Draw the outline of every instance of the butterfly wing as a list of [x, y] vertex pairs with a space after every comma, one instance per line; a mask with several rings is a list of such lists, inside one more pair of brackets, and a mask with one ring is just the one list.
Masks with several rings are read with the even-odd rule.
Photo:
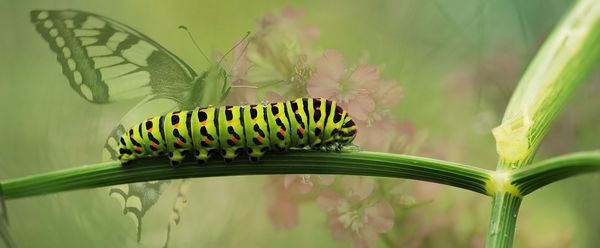
[[[165, 99], [175, 100], [181, 109], [186, 109], [220, 103], [228, 94], [230, 85], [225, 73], [218, 65], [204, 73], [201, 78], [182, 60], [146, 36], [123, 24], [105, 17], [83, 11], [67, 10], [56, 11], [46, 10], [31, 11], [31, 19], [38, 31], [57, 55], [57, 59], [72, 88], [87, 101], [99, 104], [126, 99], [147, 96], [144, 100], [126, 114], [109, 136], [104, 147], [104, 159], [117, 160], [117, 140], [126, 129], [144, 118], [131, 117], [141, 113], [147, 113], [143, 109], [151, 103]], [[167, 187], [169, 181], [158, 181], [114, 186], [110, 188], [110, 195], [120, 200], [123, 206], [123, 212], [136, 222], [139, 242], [141, 235], [142, 217], [158, 200], [160, 195]], [[168, 227], [167, 242], [171, 228], [179, 223], [181, 211], [187, 201], [188, 181], [184, 179], [179, 186], [177, 198], [173, 207]], [[144, 117], [164, 113], [155, 109], [153, 113]]]
[[194, 79], [197, 75], [186, 63], [154, 41], [143, 34], [123, 24], [105, 17], [83, 11], [67, 10], [35, 10], [30, 13], [31, 20], [35, 25], [37, 30], [48, 43], [57, 56], [57, 60], [61, 64], [63, 73], [67, 78], [73, 90], [90, 102], [100, 104], [123, 99], [135, 98], [149, 95], [160, 98], [168, 98], [182, 101], [191, 87]]
[[[104, 159], [117, 160], [117, 141], [126, 128], [150, 116], [162, 114], [182, 105], [190, 91], [194, 79], [197, 75], [189, 66], [176, 56], [143, 34], [119, 22], [91, 13], [72, 10], [36, 10], [31, 12], [31, 19], [38, 31], [56, 54], [63, 71], [73, 89], [85, 99], [93, 103], [99, 104], [126, 99], [147, 96], [143, 100], [125, 115], [115, 129], [112, 130], [104, 146]], [[170, 181], [158, 181], [113, 186], [109, 190], [109, 194], [120, 201], [123, 207], [123, 213], [131, 217], [136, 224], [138, 233], [138, 242], [141, 237], [142, 219], [146, 213], [157, 201], [168, 185]], [[156, 103], [167, 99], [174, 100], [176, 104], [167, 105], [168, 109], [155, 108]]]
[[[142, 219], [149, 209], [158, 202], [159, 198], [170, 183], [170, 181], [151, 181], [111, 186], [109, 189], [109, 195], [118, 200], [121, 204], [124, 214], [130, 217], [136, 225], [137, 231], [137, 242], [141, 240]], [[127, 128], [149, 117], [166, 113], [174, 110], [178, 108], [180, 104], [172, 99], [147, 97], [126, 113], [117, 126], [111, 132], [105, 143], [103, 153], [103, 160], [109, 161], [118, 159], [118, 140]]]

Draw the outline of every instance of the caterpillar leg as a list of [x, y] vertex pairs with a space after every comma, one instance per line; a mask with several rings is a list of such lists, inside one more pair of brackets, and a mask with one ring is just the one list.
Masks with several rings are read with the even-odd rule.
[[133, 157], [126, 154], [122, 154], [120, 155], [119, 155], [118, 159], [119, 159], [122, 165], [124, 165], [128, 164], [131, 160], [136, 159], [134, 158]]
[[288, 149], [287, 145], [285, 144], [275, 144], [274, 149], [278, 152], [283, 153], [281, 152], [286, 152]]
[[241, 153], [243, 149], [241, 148], [233, 148], [229, 147], [231, 148], [225, 148], [221, 150], [221, 154], [224, 159], [224, 160], [226, 163], [230, 163]]
[[169, 152], [168, 156], [169, 156], [170, 163], [172, 166], [176, 166], [180, 165], [182, 160], [184, 159], [185, 155], [182, 151], [176, 150], [172, 152]]
[[205, 164], [208, 159], [211, 155], [212, 154], [209, 150], [205, 149], [195, 150], [195, 157], [198, 163], [198, 164], [202, 165]]
[[320, 147], [321, 150], [329, 152], [334, 151], [340, 151], [340, 145], [338, 143], [334, 142], [328, 142], [324, 144]]
[[263, 146], [261, 147], [247, 148], [247, 154], [251, 162], [258, 162], [261, 156], [262, 157], [265, 153], [266, 151], [270, 150], [270, 147], [266, 146]]

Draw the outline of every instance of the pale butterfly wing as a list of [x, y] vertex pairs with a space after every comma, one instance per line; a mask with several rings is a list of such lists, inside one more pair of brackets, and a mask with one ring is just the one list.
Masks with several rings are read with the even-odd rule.
[[152, 96], [160, 98], [168, 98], [182, 101], [191, 88], [193, 80], [197, 75], [186, 63], [154, 41], [130, 27], [105, 17], [83, 11], [65, 10], [56, 11], [50, 10], [36, 10], [31, 12], [31, 21], [35, 24], [38, 31], [49, 44], [51, 48], [57, 55], [57, 60], [61, 64], [63, 73], [68, 79], [72, 88], [80, 95], [87, 100], [94, 103], [102, 103], [146, 96]]
[[[37, 10], [31, 12], [31, 19], [38, 31], [49, 44], [51, 49], [57, 54], [57, 59], [72, 88], [87, 101], [99, 104], [126, 99], [147, 96], [125, 115], [117, 126], [110, 134], [105, 144], [103, 154], [105, 160], [117, 160], [117, 140], [127, 128], [147, 117], [165, 113], [182, 105], [189, 96], [196, 74], [189, 66], [176, 56], [146, 36], [123, 24], [105, 17], [82, 11], [68, 10], [55, 11], [49, 10]], [[114, 186], [109, 189], [109, 194], [119, 200], [123, 207], [123, 213], [133, 218], [137, 228], [138, 243], [141, 237], [142, 219], [146, 213], [157, 201], [168, 185], [169, 181], [157, 181]], [[177, 102], [166, 109], [152, 107], [158, 102], [168, 99]], [[178, 199], [186, 196], [179, 192]], [[179, 211], [175, 214], [179, 217]]]
[[[137, 231], [137, 241], [141, 241], [141, 235], [143, 218], [149, 209], [158, 202], [160, 196], [168, 186], [171, 181], [153, 181], [151, 182], [143, 182], [119, 185], [116, 185], [109, 188], [109, 195], [118, 200], [122, 207], [123, 213], [131, 218], [136, 225]], [[147, 97], [130, 110], [120, 121], [116, 128], [113, 129], [104, 145], [103, 156], [103, 160], [108, 161], [113, 160], [117, 160], [118, 154], [117, 148], [119, 139], [126, 128], [132, 126], [150, 116], [160, 115], [176, 109], [179, 104], [173, 100], [167, 99], [151, 99]]]

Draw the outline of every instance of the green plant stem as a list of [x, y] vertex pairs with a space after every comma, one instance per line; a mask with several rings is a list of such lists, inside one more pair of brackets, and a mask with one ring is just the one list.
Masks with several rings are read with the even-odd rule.
[[336, 174], [404, 178], [428, 181], [454, 186], [483, 194], [487, 194], [486, 186], [490, 179], [490, 172], [483, 169], [455, 163], [426, 158], [385, 153], [367, 152], [325, 152], [301, 150], [291, 151], [286, 154], [267, 154], [259, 163], [253, 163], [241, 158], [226, 166], [219, 160], [211, 160], [204, 166], [198, 166], [192, 161], [187, 161], [179, 167], [173, 169], [165, 158], [144, 159], [132, 162], [131, 166], [125, 168], [117, 161], [85, 166], [59, 171], [40, 174], [1, 182], [2, 194], [6, 200], [78, 189], [97, 187], [136, 182], [180, 178], [249, 175], [288, 174]]
[[[493, 130], [496, 141], [496, 146], [499, 157], [496, 173], [501, 174], [505, 172], [512, 175], [512, 171], [530, 164], [541, 141], [551, 123], [558, 114], [572, 93], [584, 80], [591, 71], [597, 66], [600, 59], [600, 35], [600, 1], [594, 0], [578, 0], [573, 6], [543, 45], [521, 79], [508, 105], [501, 125]], [[522, 196], [547, 183], [558, 179], [544, 176], [540, 181], [525, 177], [525, 182], [534, 182], [530, 185], [521, 185], [524, 192], [520, 192], [518, 196], [508, 192], [499, 192], [493, 196], [493, 204], [491, 214], [490, 226], [486, 242], [486, 247], [511, 247], [515, 230], [515, 221]], [[554, 175], [561, 175], [563, 179], [568, 173], [555, 172]]]
[[593, 69], [597, 68], [600, 57], [600, 1], [594, 0], [578, 0], [548, 38], [525, 72], [518, 85], [505, 112], [502, 124], [493, 131], [496, 139], [497, 149], [500, 159], [498, 169], [510, 170], [519, 168], [527, 165], [531, 162], [542, 139], [553, 121], [574, 91], [587, 77]]
[[486, 247], [490, 248], [497, 247], [510, 247], [512, 246], [516, 225], [517, 216], [521, 201], [522, 201], [522, 197], [513, 195], [509, 193], [499, 192], [493, 195], [492, 205], [492, 209], [498, 211], [492, 211], [488, 232], [488, 238], [486, 241]]
[[592, 152], [581, 152], [562, 156], [543, 161], [540, 162], [532, 166], [514, 172], [514, 173], [511, 177], [511, 182], [519, 191], [523, 196], [528, 194], [544, 186], [559, 180], [589, 172], [600, 171], [600, 152], [596, 151]]

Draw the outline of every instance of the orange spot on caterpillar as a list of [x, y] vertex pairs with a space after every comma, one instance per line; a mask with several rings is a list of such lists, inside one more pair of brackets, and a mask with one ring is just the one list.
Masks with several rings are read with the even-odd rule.
[[153, 129], [154, 128], [151, 128], [147, 130], [150, 134], [151, 133]]
[[258, 135], [257, 138], [259, 142], [262, 142], [263, 138], [261, 135]]
[[175, 142], [179, 145], [183, 145], [185, 143], [180, 139], [179, 139]]
[[315, 110], [321, 110], [321, 107], [319, 106], [315, 108], [317, 109]]
[[298, 126], [298, 129], [303, 135], [305, 131], [305, 129], [300, 126]]
[[152, 141], [151, 147], [156, 148], [158, 147], [158, 144], [157, 144], [153, 142]]
[[172, 126], [176, 129], [179, 129], [180, 125], [179, 123], [176, 124]]
[[135, 149], [133, 150], [138, 151], [142, 151], [142, 148], [139, 146], [137, 146], [133, 148]]
[[280, 128], [278, 132], [283, 135], [285, 132], [286, 131], [282, 128]]
[[274, 117], [276, 118], [280, 118], [281, 117], [281, 113], [277, 113]]
[[207, 138], [209, 137], [205, 137], [203, 140], [204, 142], [210, 145], [211, 144], [211, 140], [209, 139]]
[[238, 139], [236, 137], [232, 137], [230, 140], [235, 143], [237, 143]]
[[294, 112], [297, 116], [299, 114], [299, 110], [297, 110]]
[[206, 126], [207, 125], [207, 121], [204, 121], [199, 123], [201, 127], [202, 126]]

